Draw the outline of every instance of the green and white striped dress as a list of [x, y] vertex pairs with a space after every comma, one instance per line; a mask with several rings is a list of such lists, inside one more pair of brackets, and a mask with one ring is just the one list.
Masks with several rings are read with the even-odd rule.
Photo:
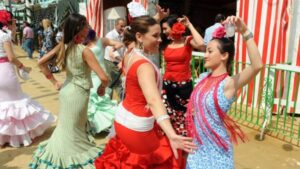
[[73, 49], [67, 56], [66, 69], [67, 78], [62, 88], [59, 93], [59, 100], [60, 106], [58, 119], [59, 119], [57, 126], [49, 140], [42, 142], [34, 153], [32, 162], [29, 166], [30, 168], [47, 169], [71, 169], [79, 168], [90, 169], [94, 168], [94, 159], [100, 155], [104, 147], [96, 147], [92, 140], [92, 136], [88, 134], [87, 112], [90, 89], [92, 87], [91, 76], [91, 71], [86, 62], [83, 61], [82, 54], [85, 46], [81, 45], [77, 45]]

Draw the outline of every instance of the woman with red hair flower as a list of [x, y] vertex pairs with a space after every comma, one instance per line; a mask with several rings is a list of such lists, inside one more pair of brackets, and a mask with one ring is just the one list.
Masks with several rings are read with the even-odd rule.
[[8, 11], [4, 10], [0, 10], [0, 80], [1, 78], [0, 85], [0, 146], [1, 146], [7, 143], [11, 146], [18, 147], [22, 145], [27, 146], [32, 143], [32, 139], [44, 133], [47, 128], [51, 126], [55, 119], [53, 116], [40, 105], [22, 92], [15, 70], [14, 66], [17, 67], [17, 72], [21, 72], [21, 77], [32, 69], [24, 66], [15, 56], [12, 48], [12, 44], [11, 40], [12, 36], [10, 32], [12, 28], [12, 15]]
[[[190, 64], [192, 52], [193, 49], [200, 49], [204, 44], [203, 39], [186, 16], [182, 18], [177, 18], [174, 14], [162, 20], [162, 26], [163, 32], [167, 37], [171, 41], [163, 48], [163, 54], [166, 65], [165, 71], [163, 79], [163, 89], [162, 94], [167, 111], [170, 116], [173, 127], [176, 131], [176, 133], [185, 136], [187, 135], [187, 132], [185, 124], [185, 115], [188, 101], [191, 93], [193, 89], [191, 77], [191, 73]], [[184, 36], [187, 27], [190, 31], [192, 36]]]

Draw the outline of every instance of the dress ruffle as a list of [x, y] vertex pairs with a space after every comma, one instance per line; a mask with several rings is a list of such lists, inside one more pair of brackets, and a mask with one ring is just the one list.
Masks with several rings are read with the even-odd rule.
[[[105, 150], [101, 156], [95, 160], [96, 169], [121, 169], [119, 168], [126, 169], [179, 169], [182, 164], [182, 161], [176, 160], [171, 149], [167, 139], [165, 137], [161, 138], [160, 143], [160, 147], [153, 152], [148, 154], [138, 154], [130, 152], [127, 147], [123, 144], [121, 140], [117, 137], [112, 138], [106, 146]], [[177, 151], [179, 152], [179, 158], [177, 159], [182, 159], [181, 151]]]
[[0, 145], [5, 145], [3, 144], [8, 143], [14, 147], [20, 147], [21, 145], [28, 146], [33, 142], [31, 140], [38, 136], [42, 135], [46, 129], [50, 127], [57, 119], [53, 116], [40, 105], [36, 102], [27, 96], [21, 100], [13, 101], [1, 102], [0, 105]]
[[113, 100], [110, 99], [110, 97], [109, 93], [107, 93], [103, 96], [98, 96], [95, 92], [91, 92], [88, 109], [88, 121], [90, 122], [91, 128], [93, 134], [98, 133], [102, 131], [111, 127], [115, 116], [115, 113], [117, 105], [117, 101]]
[[44, 168], [51, 169], [94, 169], [94, 160], [101, 155], [103, 148], [104, 147], [95, 147], [91, 148], [86, 152], [79, 154], [78, 152], [76, 155], [70, 156], [65, 156], [62, 158], [59, 154], [55, 155], [51, 153], [48, 153], [52, 151], [46, 151], [46, 146], [47, 148], [48, 141], [45, 141], [39, 145], [38, 149], [34, 152], [33, 157], [33, 161], [29, 164], [29, 168], [32, 169]]

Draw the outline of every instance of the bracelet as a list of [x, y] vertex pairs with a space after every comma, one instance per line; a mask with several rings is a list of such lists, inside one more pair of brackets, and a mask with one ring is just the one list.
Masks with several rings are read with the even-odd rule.
[[167, 119], [169, 119], [171, 117], [167, 114], [165, 114], [160, 116], [156, 119], [157, 123], [159, 123], [164, 120]]
[[20, 69], [24, 68], [24, 65], [21, 63], [22, 64], [18, 66], [18, 69]]
[[241, 36], [243, 36], [243, 40], [246, 41], [247, 41], [252, 38], [253, 38], [253, 33], [248, 30], [246, 30], [244, 34]]
[[48, 74], [44, 76], [48, 79], [49, 79], [53, 78], [53, 74], [51, 73]]

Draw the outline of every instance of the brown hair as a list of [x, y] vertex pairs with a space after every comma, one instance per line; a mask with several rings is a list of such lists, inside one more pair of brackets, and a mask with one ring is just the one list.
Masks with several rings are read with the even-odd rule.
[[[87, 22], [85, 16], [76, 13], [72, 13], [74, 14], [69, 15], [65, 22], [64, 21], [63, 36], [63, 40], [59, 43], [61, 43], [61, 49], [59, 53], [59, 56], [57, 60], [57, 64], [63, 68], [61, 69], [64, 69], [66, 65], [66, 57], [71, 50], [74, 46], [74, 42], [73, 40], [76, 35], [86, 26]], [[65, 50], [65, 44], [69, 45], [68, 46]]]
[[136, 35], [138, 32], [142, 34], [144, 34], [148, 32], [149, 31], [149, 27], [154, 25], [158, 24], [156, 20], [149, 16], [141, 16], [133, 19], [129, 26], [125, 28], [124, 33], [124, 37], [123, 41], [125, 45], [126, 46], [127, 46], [133, 42], [137, 42]]

